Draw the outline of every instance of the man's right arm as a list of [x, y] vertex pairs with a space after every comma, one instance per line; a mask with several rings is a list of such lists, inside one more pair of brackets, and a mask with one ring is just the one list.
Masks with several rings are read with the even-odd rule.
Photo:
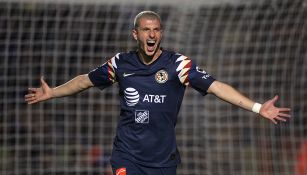
[[25, 100], [28, 104], [32, 104], [50, 99], [55, 98], [57, 98], [67, 96], [78, 93], [89, 88], [94, 86], [90, 79], [89, 80], [88, 74], [84, 74], [76, 77], [69, 81], [64, 84], [61, 85], [54, 88], [50, 88], [48, 84], [41, 77], [41, 87], [37, 88], [29, 88], [29, 93], [25, 96]]
[[55, 98], [62, 97], [78, 93], [91, 87], [93, 87], [93, 85], [89, 78], [87, 74], [83, 74], [76, 77], [64, 84], [56, 87], [52, 89], [52, 97]]

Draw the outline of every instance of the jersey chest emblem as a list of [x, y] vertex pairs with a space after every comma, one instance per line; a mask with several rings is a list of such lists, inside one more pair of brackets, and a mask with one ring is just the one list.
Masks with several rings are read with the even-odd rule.
[[155, 75], [155, 80], [159, 83], [165, 83], [168, 79], [168, 73], [166, 71], [162, 70], [158, 71]]

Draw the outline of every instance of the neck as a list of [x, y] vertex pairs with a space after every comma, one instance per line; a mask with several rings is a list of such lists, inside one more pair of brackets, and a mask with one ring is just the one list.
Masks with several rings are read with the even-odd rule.
[[144, 64], [148, 65], [152, 63], [153, 62], [158, 59], [162, 52], [162, 51], [163, 50], [159, 49], [153, 54], [155, 55], [151, 56], [145, 55], [147, 54], [141, 51], [138, 52], [138, 55], [140, 59]]

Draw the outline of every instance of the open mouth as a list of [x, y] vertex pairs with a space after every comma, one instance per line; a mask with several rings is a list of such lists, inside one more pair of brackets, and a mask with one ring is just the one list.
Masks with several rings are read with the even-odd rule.
[[147, 46], [148, 51], [152, 52], [153, 50], [154, 52], [154, 48], [156, 41], [152, 40], [147, 40], [147, 44], [148, 48]]
[[149, 40], [148, 39], [147, 44], [149, 47], [153, 47], [155, 45], [155, 41], [153, 40]]

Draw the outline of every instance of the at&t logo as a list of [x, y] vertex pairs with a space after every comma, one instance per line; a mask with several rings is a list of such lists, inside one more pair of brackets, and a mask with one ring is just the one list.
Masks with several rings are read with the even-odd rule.
[[125, 97], [124, 97], [126, 101], [126, 104], [129, 106], [135, 106], [139, 101], [139, 94], [137, 90], [131, 87], [129, 87], [125, 89], [124, 94]]

